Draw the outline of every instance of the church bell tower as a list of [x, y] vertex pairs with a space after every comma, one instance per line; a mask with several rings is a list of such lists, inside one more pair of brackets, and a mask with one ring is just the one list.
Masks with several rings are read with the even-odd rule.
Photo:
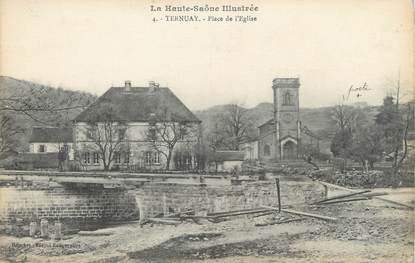
[[275, 151], [275, 155], [276, 161], [299, 159], [300, 137], [301, 125], [299, 113], [299, 91], [300, 83], [298, 78], [274, 78], [272, 87], [273, 89], [274, 111], [274, 136], [273, 136]]

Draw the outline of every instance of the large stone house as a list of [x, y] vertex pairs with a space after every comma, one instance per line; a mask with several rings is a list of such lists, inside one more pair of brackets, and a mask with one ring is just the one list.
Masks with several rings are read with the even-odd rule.
[[150, 82], [148, 87], [132, 87], [131, 82], [126, 81], [123, 87], [112, 87], [94, 103], [75, 118], [73, 127], [74, 131], [74, 147], [79, 165], [86, 169], [152, 169], [166, 169], [169, 161], [169, 169], [175, 169], [180, 164], [185, 164], [189, 170], [197, 165], [195, 150], [200, 138], [200, 127], [201, 121], [166, 87], [160, 87], [155, 82]]

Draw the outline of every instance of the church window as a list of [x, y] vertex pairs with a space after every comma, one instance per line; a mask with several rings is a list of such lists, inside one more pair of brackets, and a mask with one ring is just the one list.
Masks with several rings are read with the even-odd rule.
[[284, 93], [283, 100], [283, 105], [294, 105], [293, 99], [293, 95], [289, 92], [291, 91], [287, 91]]
[[269, 156], [270, 154], [270, 146], [267, 144], [265, 144], [264, 147], [264, 154], [265, 156]]

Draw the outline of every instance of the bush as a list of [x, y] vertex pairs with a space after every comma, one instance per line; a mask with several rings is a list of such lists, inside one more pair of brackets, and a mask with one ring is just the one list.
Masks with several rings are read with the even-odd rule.
[[365, 173], [361, 171], [348, 171], [344, 173], [327, 169], [328, 170], [321, 170], [313, 171], [309, 176], [315, 179], [342, 186], [349, 187], [371, 188], [380, 187], [385, 187], [410, 186], [414, 186], [413, 176], [409, 173], [402, 173], [394, 174], [391, 169], [384, 171], [379, 171], [375, 170]]

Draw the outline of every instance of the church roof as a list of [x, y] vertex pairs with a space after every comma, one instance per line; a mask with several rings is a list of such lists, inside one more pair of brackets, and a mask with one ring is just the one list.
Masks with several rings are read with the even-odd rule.
[[301, 131], [302, 133], [307, 135], [313, 138], [321, 140], [323, 138], [321, 138], [311, 131], [308, 127], [304, 125], [304, 126], [301, 127]]
[[266, 125], [270, 125], [274, 124], [274, 119], [273, 118], [269, 120], [262, 124], [258, 126], [258, 128], [262, 127]]
[[300, 82], [299, 83], [299, 78], [275, 78], [273, 81], [273, 87], [286, 86], [288, 86], [292, 88], [299, 88]]

